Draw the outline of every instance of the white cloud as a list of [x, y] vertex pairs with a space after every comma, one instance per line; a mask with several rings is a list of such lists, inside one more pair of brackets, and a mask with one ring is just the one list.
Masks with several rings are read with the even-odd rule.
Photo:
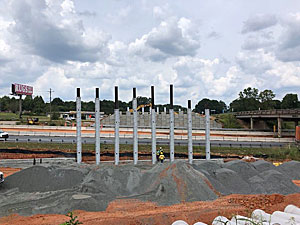
[[[300, 46], [300, 18], [298, 13], [287, 14], [287, 12], [299, 11], [300, 7], [287, 0], [284, 4], [284, 11], [281, 3], [275, 1], [271, 7], [257, 0], [247, 2], [247, 7], [242, 7], [238, 4], [226, 4], [226, 7], [216, 7], [217, 1], [203, 2], [192, 0], [191, 4], [181, 5], [170, 0], [162, 2], [157, 0], [149, 1], [128, 0], [116, 1], [31, 0], [30, 0], [9, 0], [0, 2], [0, 95], [8, 94], [12, 82], [34, 85], [36, 90], [53, 88], [55, 95], [65, 100], [74, 100], [76, 87], [82, 87], [83, 100], [94, 100], [94, 87], [100, 87], [101, 98], [113, 99], [113, 87], [119, 84], [121, 100], [129, 101], [132, 97], [132, 88], [137, 87], [138, 95], [150, 96], [150, 86], [155, 85], [157, 103], [169, 103], [169, 84], [174, 83], [175, 104], [186, 105], [187, 99], [192, 99], [194, 104], [205, 97], [223, 100], [228, 103], [237, 97], [238, 92], [249, 86], [274, 90], [278, 97], [286, 91], [299, 91]], [[44, 98], [48, 99], [48, 93], [43, 93]]]
[[152, 29], [149, 33], [142, 36], [142, 38], [138, 39], [134, 42], [130, 44], [129, 49], [131, 53], [136, 54], [149, 59], [153, 61], [161, 61], [169, 57], [191, 55], [191, 56], [195, 55], [200, 47], [200, 43], [198, 31], [189, 19], [185, 18], [175, 19], [177, 18], [170, 18], [169, 20], [161, 22], [159, 26]]
[[15, 41], [21, 45], [17, 47], [21, 48], [29, 54], [34, 54], [49, 60], [62, 63], [69, 60], [72, 61], [93, 62], [102, 58], [108, 54], [106, 46], [110, 36], [98, 30], [92, 29], [85, 29], [82, 22], [78, 17], [75, 11], [73, 2], [69, 0], [61, 1], [41, 1], [33, 0], [21, 1], [13, 0], [10, 5], [10, 14], [15, 23], [12, 29], [12, 32], [15, 37]]
[[273, 26], [277, 24], [278, 20], [276, 16], [274, 15], [262, 14], [258, 14], [256, 15], [251, 17], [246, 21], [244, 23], [243, 30], [242, 28], [242, 33], [254, 32], [257, 31], [265, 29]]
[[174, 84], [176, 87], [183, 88], [193, 95], [193, 101], [197, 101], [197, 99], [206, 97], [213, 98], [218, 98], [220, 95], [225, 101], [232, 93], [232, 92], [236, 86], [236, 81], [238, 78], [238, 74], [239, 72], [236, 67], [227, 68], [227, 71], [223, 74], [219, 75], [217, 71], [221, 66], [222, 68], [221, 62], [218, 58], [211, 60], [192, 57], [181, 57], [174, 65], [174, 69], [176, 72], [176, 79]]
[[284, 29], [280, 38], [278, 41], [279, 43], [278, 48], [276, 54], [279, 59], [286, 62], [295, 61], [300, 61], [300, 13], [296, 13], [298, 14], [290, 14], [287, 18], [282, 21], [282, 25]]

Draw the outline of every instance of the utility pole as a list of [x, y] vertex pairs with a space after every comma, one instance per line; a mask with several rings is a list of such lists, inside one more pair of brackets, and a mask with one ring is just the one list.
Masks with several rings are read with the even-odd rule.
[[52, 109], [51, 106], [52, 96], [52, 92], [54, 92], [50, 87], [50, 90], [48, 91], [50, 95], [50, 122], [51, 120]]

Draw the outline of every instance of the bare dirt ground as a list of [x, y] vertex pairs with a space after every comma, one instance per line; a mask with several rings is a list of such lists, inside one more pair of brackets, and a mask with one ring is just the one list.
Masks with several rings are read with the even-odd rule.
[[20, 168], [14, 168], [0, 167], [0, 171], [3, 172], [5, 178], [6, 177], [12, 175], [12, 174], [21, 170]]
[[[141, 224], [147, 224], [152, 225], [163, 224], [170, 225], [177, 220], [184, 220], [190, 224], [193, 224], [200, 221], [205, 223], [210, 224], [214, 218], [220, 215], [230, 218], [234, 215], [250, 216], [252, 211], [258, 208], [270, 213], [278, 210], [283, 211], [287, 205], [292, 204], [300, 208], [300, 193], [285, 196], [277, 194], [267, 195], [237, 195], [237, 194], [221, 197], [214, 201], [183, 202], [172, 206], [159, 206], [155, 203], [151, 202], [144, 202], [136, 200], [118, 200], [111, 202], [105, 211], [101, 212], [97, 212], [75, 211], [74, 213], [83, 224], [103, 224], [107, 225], [120, 224], [128, 224], [132, 225]], [[11, 224], [20, 225], [45, 225], [60, 224], [70, 219], [63, 215], [50, 214], [42, 215], [37, 215], [26, 217], [14, 214], [6, 217], [0, 218], [0, 224], [7, 225]], [[0, 168], [6, 177], [20, 170], [13, 168]], [[21, 158], [33, 158], [35, 155], [21, 154], [14, 154]], [[86, 157], [84, 160], [88, 162], [93, 162], [95, 157]], [[292, 181], [300, 187], [300, 179]], [[7, 155], [7, 158], [15, 158], [11, 155]], [[107, 157], [106, 160], [111, 160], [111, 157]], [[1, 158], [6, 157], [1, 154]]]
[[[147, 224], [151, 225], [162, 224], [171, 224], [177, 220], [184, 220], [190, 224], [201, 221], [209, 224], [217, 216], [222, 215], [231, 218], [232, 216], [237, 214], [246, 216], [250, 216], [253, 210], [259, 208], [264, 210], [269, 213], [279, 210], [283, 210], [289, 203], [300, 207], [300, 193], [289, 195], [286, 196], [277, 194], [269, 195], [231, 195], [220, 198], [214, 201], [203, 201], [188, 203], [183, 202], [183, 203], [171, 206], [159, 206], [151, 202], [143, 202], [135, 200], [117, 200], [110, 203], [105, 212], [96, 212], [74, 211], [80, 221], [87, 225], [98, 224], [112, 225], [115, 224], [128, 224], [132, 225], [141, 224]], [[28, 217], [24, 217], [17, 215], [11, 215], [0, 219], [0, 224], [7, 225], [11, 224], [20, 225], [41, 225], [60, 224], [68, 220], [68, 217], [61, 215], [49, 215], [36, 215]]]

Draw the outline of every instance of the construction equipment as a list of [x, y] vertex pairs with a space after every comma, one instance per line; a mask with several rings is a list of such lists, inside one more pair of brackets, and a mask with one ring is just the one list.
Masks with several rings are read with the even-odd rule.
[[0, 171], [0, 185], [3, 181], [4, 183], [4, 176], [3, 172]]
[[[140, 105], [137, 107], [137, 111], [142, 108], [147, 107], [152, 107], [152, 104], [150, 103], [148, 104], [144, 104]], [[130, 109], [129, 112], [133, 112], [133, 109]]]
[[38, 125], [39, 123], [39, 118], [27, 118], [27, 124], [30, 125]]

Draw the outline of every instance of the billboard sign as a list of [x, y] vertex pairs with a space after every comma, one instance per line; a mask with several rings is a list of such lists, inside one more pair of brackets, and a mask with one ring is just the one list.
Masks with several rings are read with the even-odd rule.
[[17, 95], [32, 95], [33, 93], [33, 88], [34, 87], [25, 85], [19, 84], [12, 84], [12, 94]]

